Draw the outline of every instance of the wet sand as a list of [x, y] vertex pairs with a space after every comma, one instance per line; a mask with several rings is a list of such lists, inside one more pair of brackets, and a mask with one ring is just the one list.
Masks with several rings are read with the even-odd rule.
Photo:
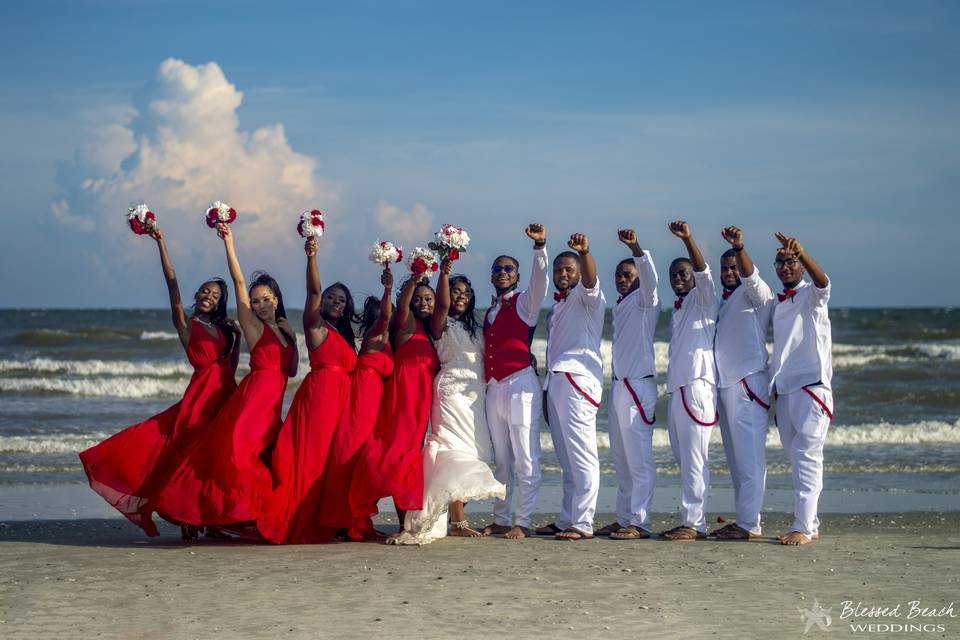
[[[801, 637], [805, 626], [799, 609], [830, 608], [832, 637], [852, 635], [848, 619], [840, 619], [843, 600], [888, 607], [920, 599], [923, 606], [942, 608], [957, 600], [954, 611], [960, 615], [960, 513], [890, 513], [875, 515], [827, 515], [823, 519], [821, 540], [805, 547], [784, 548], [771, 539], [749, 542], [582, 541], [560, 542], [543, 538], [515, 542], [497, 538], [474, 540], [449, 538], [421, 548], [357, 543], [285, 547], [207, 540], [187, 547], [180, 543], [177, 530], [164, 525], [160, 538], [146, 539], [131, 524], [113, 519], [9, 521], [0, 524], [0, 638], [331, 638], [376, 637], [408, 638], [567, 637], [746, 638]], [[900, 637], [958, 637], [960, 616], [920, 620], [879, 620], [883, 622], [943, 624], [944, 632], [896, 633]], [[765, 516], [765, 533], [772, 536], [790, 523], [785, 513]], [[672, 516], [660, 515], [653, 521], [658, 528], [676, 525]], [[808, 635], [825, 633], [814, 625]], [[385, 517], [383, 529], [395, 529]]]

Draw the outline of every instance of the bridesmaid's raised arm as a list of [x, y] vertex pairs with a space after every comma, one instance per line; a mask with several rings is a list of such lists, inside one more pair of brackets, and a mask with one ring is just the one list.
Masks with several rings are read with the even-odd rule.
[[303, 326], [307, 347], [310, 351], [320, 346], [326, 339], [328, 330], [321, 313], [322, 301], [322, 286], [316, 257], [317, 253], [317, 241], [312, 237], [305, 241], [304, 249], [307, 256], [306, 275], [306, 298], [303, 315]]
[[412, 335], [415, 330], [415, 319], [412, 314], [410, 308], [415, 290], [423, 276], [419, 275], [411, 275], [405, 283], [398, 297], [396, 308], [396, 312], [393, 317], [393, 338], [394, 346], [397, 347], [404, 343]]
[[381, 336], [387, 332], [393, 315], [392, 295], [393, 281], [393, 275], [388, 265], [385, 265], [384, 271], [381, 275], [381, 283], [384, 289], [381, 299], [379, 316], [376, 322], [373, 326], [370, 332], [372, 335]]
[[172, 317], [172, 321], [184, 349], [188, 347], [191, 335], [191, 324], [187, 317], [183, 306], [177, 278], [166, 247], [164, 235], [154, 223], [150, 235], [157, 243], [160, 255], [162, 269], [167, 286]]
[[235, 290], [237, 310], [237, 318], [248, 347], [252, 349], [261, 336], [265, 326], [256, 316], [251, 309], [249, 296], [243, 274], [235, 250], [232, 232], [227, 224], [220, 222], [217, 226], [218, 235], [223, 239], [229, 269]]

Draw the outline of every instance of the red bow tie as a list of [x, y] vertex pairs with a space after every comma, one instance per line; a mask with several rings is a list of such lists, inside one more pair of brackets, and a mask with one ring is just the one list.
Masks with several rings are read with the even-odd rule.
[[675, 310], [680, 310], [682, 306], [683, 300], [683, 298], [679, 298], [675, 300], [674, 305]]
[[618, 305], [622, 302], [625, 296], [622, 295], [617, 298], [616, 303]]
[[792, 303], [794, 297], [797, 292], [795, 289], [789, 288], [783, 291], [783, 293], [778, 293], [777, 296], [779, 302], [783, 302], [789, 297]]
[[727, 300], [733, 293], [733, 290], [725, 289], [724, 289], [722, 293], [722, 296], [723, 300]]
[[562, 291], [556, 291], [554, 294], [554, 299], [557, 303], [566, 299], [568, 294], [567, 289]]

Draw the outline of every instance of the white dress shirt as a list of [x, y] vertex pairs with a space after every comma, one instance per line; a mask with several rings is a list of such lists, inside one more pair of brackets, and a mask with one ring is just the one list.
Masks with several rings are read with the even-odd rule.
[[831, 325], [828, 313], [828, 304], [831, 288], [830, 281], [823, 289], [802, 281], [795, 287], [796, 295], [775, 304], [773, 316], [774, 348], [769, 367], [771, 392], [775, 389], [780, 394], [791, 393], [805, 386], [820, 382], [830, 390], [832, 377], [832, 344]]
[[602, 385], [603, 371], [600, 349], [605, 309], [605, 299], [598, 280], [593, 288], [587, 288], [581, 279], [576, 286], [569, 290], [565, 300], [555, 302], [550, 316], [548, 346], [547, 350], [548, 372], [564, 372], [593, 377], [598, 385]]
[[634, 257], [633, 261], [638, 273], [639, 287], [625, 296], [614, 308], [612, 313], [613, 323], [613, 368], [614, 376], [619, 379], [637, 379], [656, 374], [653, 338], [660, 312], [660, 302], [657, 291], [658, 279], [650, 252], [644, 251], [642, 256]]
[[714, 354], [714, 343], [718, 310], [718, 304], [711, 272], [709, 266], [702, 272], [693, 271], [696, 285], [684, 298], [680, 310], [674, 309], [671, 320], [671, 335], [669, 347], [669, 360], [667, 378], [667, 392], [672, 393], [696, 379], [702, 379], [711, 384], [716, 384], [716, 368]]
[[770, 288], [760, 276], [755, 267], [753, 273], [747, 277], [741, 277], [741, 286], [737, 287], [726, 300], [720, 302], [715, 345], [715, 354], [719, 377], [719, 388], [726, 388], [738, 384], [743, 378], [766, 369], [768, 357], [766, 346], [766, 335], [773, 312], [775, 297]]

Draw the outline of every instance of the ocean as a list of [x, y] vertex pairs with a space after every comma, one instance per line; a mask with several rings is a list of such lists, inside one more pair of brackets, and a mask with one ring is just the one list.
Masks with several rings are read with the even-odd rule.
[[[0, 310], [0, 494], [14, 485], [81, 485], [86, 482], [76, 453], [125, 427], [160, 411], [179, 399], [191, 372], [166, 310], [87, 310]], [[960, 309], [845, 309], [833, 309], [835, 419], [829, 431], [825, 453], [825, 486], [837, 511], [847, 504], [886, 505], [897, 510], [960, 510]], [[666, 431], [664, 390], [669, 318], [663, 312], [656, 335], [658, 381], [661, 392], [654, 437], [658, 474], [658, 489], [675, 490], [679, 485]], [[777, 504], [789, 510], [790, 474], [771, 414], [768, 438], [768, 487], [771, 494], [787, 496]], [[719, 436], [715, 428], [710, 463], [714, 492], [729, 493], [729, 476]], [[606, 419], [607, 386], [598, 424], [598, 438], [605, 487], [614, 484]], [[559, 485], [559, 468], [545, 423], [541, 425], [542, 467], [546, 488]], [[534, 339], [534, 350], [542, 366], [546, 341], [546, 319], [542, 318]], [[610, 313], [608, 309], [603, 345], [606, 376], [610, 377]], [[285, 407], [309, 366], [301, 343], [300, 376], [288, 386]], [[300, 312], [292, 311], [290, 321], [295, 328], [301, 326]], [[247, 372], [247, 354], [242, 355], [239, 376]]]

